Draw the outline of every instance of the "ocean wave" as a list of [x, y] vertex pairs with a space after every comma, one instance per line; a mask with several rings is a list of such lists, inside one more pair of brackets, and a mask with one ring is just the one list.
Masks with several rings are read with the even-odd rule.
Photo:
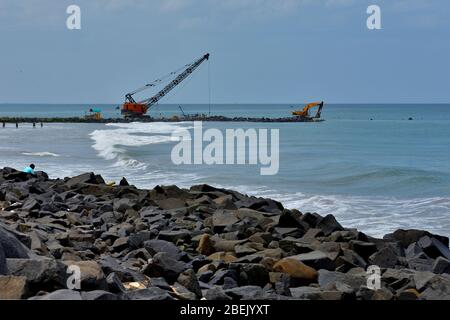
[[300, 192], [292, 193], [285, 193], [277, 192], [266, 186], [219, 186], [224, 188], [237, 190], [241, 193], [274, 199], [282, 203], [284, 207], [291, 209], [297, 209], [302, 212], [316, 212], [322, 215], [332, 214], [343, 226], [356, 228], [374, 237], [380, 237], [401, 228], [406, 229], [425, 229], [433, 233], [450, 236], [450, 220], [448, 216], [450, 212], [450, 197], [429, 197], [407, 198], [339, 195], [314, 195]]
[[92, 146], [98, 153], [98, 155], [106, 160], [116, 160], [115, 166], [126, 167], [134, 169], [147, 169], [147, 164], [132, 158], [127, 153], [126, 147], [136, 147], [162, 143], [174, 141], [178, 141], [178, 139], [168, 134], [182, 130], [191, 128], [184, 123], [182, 124], [166, 123], [144, 123], [134, 122], [132, 123], [110, 123], [105, 125], [109, 127], [114, 127], [114, 129], [98, 130], [93, 131], [90, 136], [94, 143]]
[[60, 157], [60, 155], [55, 153], [49, 152], [23, 152], [22, 155], [30, 156], [43, 157]]

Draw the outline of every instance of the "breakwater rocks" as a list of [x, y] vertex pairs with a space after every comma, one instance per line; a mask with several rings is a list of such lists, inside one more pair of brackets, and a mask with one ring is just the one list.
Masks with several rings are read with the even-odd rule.
[[[331, 215], [324, 216], [285, 209], [278, 201], [247, 196], [237, 192], [204, 185], [193, 186], [189, 190], [171, 186], [158, 186], [151, 190], [136, 189], [124, 179], [116, 186], [107, 185], [101, 176], [90, 173], [71, 178], [50, 179], [43, 171], [34, 176], [5, 167], [0, 172], [0, 298], [33, 299], [147, 299], [151, 300], [194, 299], [220, 300], [261, 299], [321, 299], [330, 300], [450, 299], [450, 263], [449, 238], [418, 230], [398, 230], [378, 240], [354, 229], [345, 228]], [[379, 267], [380, 275], [367, 273], [367, 268], [373, 264]]]
[[121, 123], [142, 122], [146, 123], [153, 122], [170, 122], [193, 121], [231, 122], [262, 122], [266, 123], [289, 122], [319, 122], [324, 120], [318, 119], [310, 119], [298, 117], [267, 118], [265, 117], [228, 117], [222, 116], [188, 115], [186, 116], [178, 116], [157, 118], [151, 117], [129, 118], [111, 118], [99, 119], [99, 120], [81, 117], [51, 117], [39, 118], [35, 117], [31, 118], [21, 117], [4, 117], [0, 118], [0, 123], [77, 123]]

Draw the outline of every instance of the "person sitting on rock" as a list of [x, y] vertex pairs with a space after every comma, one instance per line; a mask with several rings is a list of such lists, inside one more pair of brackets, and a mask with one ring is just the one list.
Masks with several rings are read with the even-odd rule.
[[34, 168], [35, 170], [35, 165], [33, 164], [31, 164], [23, 170], [23, 172], [34, 175], [35, 173]]

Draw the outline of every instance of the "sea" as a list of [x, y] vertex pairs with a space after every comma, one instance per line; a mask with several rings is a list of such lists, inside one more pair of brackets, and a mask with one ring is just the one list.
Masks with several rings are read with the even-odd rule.
[[[132, 184], [142, 188], [152, 188], [157, 185], [176, 185], [183, 187], [205, 183], [219, 187], [234, 189], [246, 194], [271, 198], [281, 201], [285, 207], [298, 209], [302, 212], [316, 212], [322, 215], [333, 214], [343, 226], [357, 228], [370, 236], [380, 237], [397, 229], [425, 229], [434, 233], [450, 236], [450, 104], [325, 104], [322, 114], [323, 122], [306, 123], [203, 122], [203, 129], [215, 128], [223, 132], [227, 129], [279, 129], [279, 172], [275, 175], [260, 175], [260, 165], [175, 165], [171, 159], [171, 151], [178, 142], [171, 134], [186, 129], [192, 132], [193, 122], [182, 122], [79, 124], [61, 123], [38, 125], [34, 129], [31, 124], [20, 124], [18, 130], [12, 123], [0, 128], [0, 167], [8, 166], [21, 169], [31, 163], [55, 178], [75, 175], [89, 171], [102, 175], [106, 181], [119, 181], [123, 176]], [[303, 105], [277, 104], [250, 104], [174, 105], [158, 105], [151, 109], [150, 116], [169, 117], [174, 115], [199, 113], [215, 115], [255, 117], [286, 117]], [[0, 104], [0, 116], [45, 117], [63, 117], [84, 116], [90, 108], [101, 109], [104, 118], [120, 117], [117, 105]]]

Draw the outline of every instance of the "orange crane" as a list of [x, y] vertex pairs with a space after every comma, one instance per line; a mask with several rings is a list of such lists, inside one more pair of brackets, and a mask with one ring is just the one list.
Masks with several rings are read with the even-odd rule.
[[[297, 117], [303, 118], [304, 120], [311, 121], [315, 119], [319, 119], [321, 115], [322, 108], [323, 108], [324, 103], [323, 101], [321, 102], [315, 102], [308, 104], [301, 110], [296, 111], [292, 112], [293, 115]], [[316, 114], [314, 116], [310, 116], [309, 114], [309, 110], [317, 106], [319, 107]]]
[[[125, 118], [135, 118], [144, 117], [150, 107], [158, 103], [160, 99], [161, 99], [185, 79], [206, 60], [209, 60], [209, 52], [203, 56], [192, 63], [188, 64], [182, 68], [183, 72], [179, 73], [177, 77], [168, 84], [161, 90], [153, 96], [149, 98], [138, 102], [132, 97], [136, 94], [152, 87], [156, 86], [162, 79], [155, 80], [155, 81], [131, 92], [125, 95], [125, 101], [121, 108], [121, 112]], [[175, 71], [168, 75], [174, 75], [179, 72]]]

